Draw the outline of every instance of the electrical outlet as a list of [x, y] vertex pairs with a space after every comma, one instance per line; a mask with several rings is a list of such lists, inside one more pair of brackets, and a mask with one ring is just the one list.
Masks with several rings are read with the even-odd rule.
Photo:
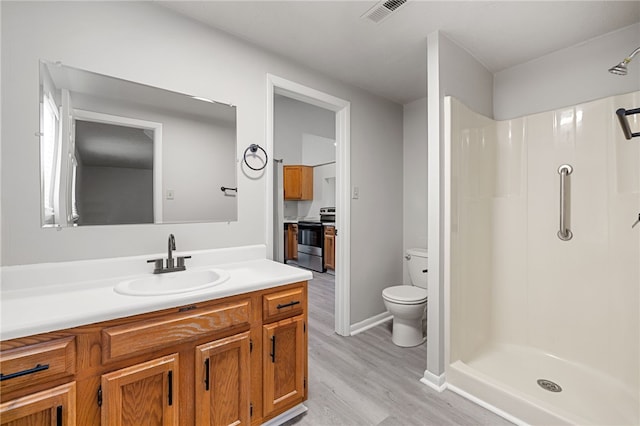
[[357, 186], [353, 186], [352, 193], [352, 199], [358, 199], [359, 197], [359, 187]]
[[175, 195], [174, 190], [168, 189], [166, 192], [166, 199], [169, 200], [173, 200]]

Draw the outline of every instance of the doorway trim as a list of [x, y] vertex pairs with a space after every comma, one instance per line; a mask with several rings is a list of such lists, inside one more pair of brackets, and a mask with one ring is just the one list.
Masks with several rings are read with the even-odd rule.
[[[274, 137], [274, 95], [281, 95], [336, 112], [336, 223], [339, 236], [336, 240], [336, 261], [339, 266], [336, 270], [335, 281], [335, 312], [334, 316], [336, 333], [343, 336], [350, 336], [350, 264], [349, 260], [350, 246], [350, 102], [292, 81], [267, 73], [267, 135], [266, 144], [269, 157], [273, 159]], [[273, 168], [266, 167], [267, 191], [266, 239], [267, 243], [267, 258], [273, 258], [274, 236], [274, 213]]]

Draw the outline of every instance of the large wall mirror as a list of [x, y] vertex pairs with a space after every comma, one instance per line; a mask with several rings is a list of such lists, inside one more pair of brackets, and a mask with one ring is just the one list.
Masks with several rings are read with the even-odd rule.
[[222, 191], [221, 187], [236, 188], [236, 107], [199, 97], [186, 95], [54, 63], [40, 61], [40, 171], [41, 175], [42, 225], [46, 227], [156, 223], [215, 222], [237, 221], [236, 191]]

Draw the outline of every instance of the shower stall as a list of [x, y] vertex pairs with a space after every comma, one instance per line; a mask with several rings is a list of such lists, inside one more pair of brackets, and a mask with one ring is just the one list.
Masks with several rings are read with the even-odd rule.
[[[499, 122], [474, 113], [454, 98], [445, 99], [445, 124], [448, 157], [445, 161], [446, 215], [445, 249], [447, 254], [445, 283], [446, 315], [445, 369], [448, 387], [514, 420], [531, 424], [640, 425], [640, 225], [632, 227], [640, 215], [640, 138], [626, 141], [615, 114], [616, 109], [640, 107], [640, 91], [547, 112]], [[640, 114], [628, 117], [630, 127], [640, 128]]]

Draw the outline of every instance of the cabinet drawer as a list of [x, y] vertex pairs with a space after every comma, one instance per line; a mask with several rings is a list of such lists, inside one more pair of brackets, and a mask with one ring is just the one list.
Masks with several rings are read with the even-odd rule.
[[0, 393], [7, 393], [23, 387], [47, 382], [52, 380], [74, 375], [76, 370], [76, 348], [74, 335], [49, 341], [7, 350], [0, 353]]
[[335, 235], [335, 227], [331, 226], [326, 226], [325, 229], [325, 235]]
[[160, 318], [139, 321], [118, 326], [102, 329], [102, 354], [103, 362], [134, 355], [198, 338], [211, 333], [233, 328], [250, 325], [250, 298], [240, 301], [211, 306], [180, 313], [166, 315]]
[[263, 318], [264, 322], [268, 322], [285, 318], [292, 316], [301, 314], [304, 309], [304, 289], [302, 286], [297, 288], [271, 293], [263, 295]]

